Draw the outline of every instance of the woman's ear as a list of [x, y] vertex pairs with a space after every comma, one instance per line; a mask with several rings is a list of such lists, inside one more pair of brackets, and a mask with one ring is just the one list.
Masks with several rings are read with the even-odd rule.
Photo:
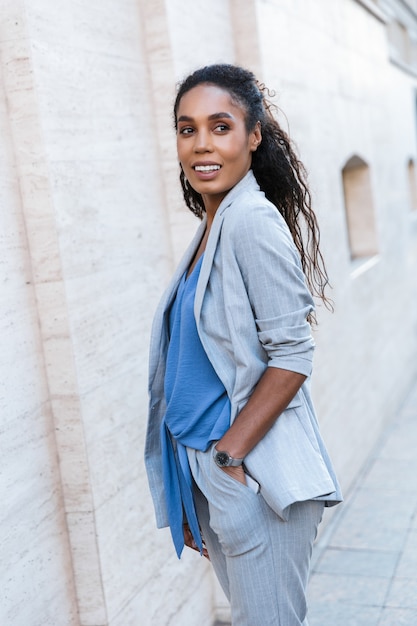
[[256, 151], [262, 140], [261, 125], [260, 121], [258, 121], [255, 125], [255, 126], [252, 132], [251, 130], [250, 137], [250, 150], [254, 152], [255, 151]]

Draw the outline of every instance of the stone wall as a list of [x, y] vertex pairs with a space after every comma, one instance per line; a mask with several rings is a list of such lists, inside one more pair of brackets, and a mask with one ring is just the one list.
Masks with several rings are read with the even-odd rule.
[[[0, 0], [0, 313], [2, 356], [0, 360], [1, 526], [0, 623], [15, 626], [206, 626], [228, 613], [208, 566], [192, 553], [177, 561], [167, 530], [156, 531], [142, 458], [147, 406], [146, 382], [148, 338], [154, 307], [197, 223], [181, 204], [171, 113], [175, 82], [195, 66], [216, 61], [237, 62], [252, 68], [276, 93], [310, 174], [313, 195], [322, 228], [323, 249], [334, 288], [335, 314], [320, 308], [314, 390], [321, 423], [345, 490], [349, 489], [379, 433], [416, 373], [416, 318], [417, 219], [411, 208], [408, 177], [410, 160], [416, 161], [415, 77], [389, 62], [385, 20], [353, 0], [331, 3], [321, 0], [212, 0], [209, 7], [200, 0], [90, 0]], [[355, 154], [369, 165], [376, 221], [378, 254], [368, 259], [351, 260], [344, 204], [342, 168]]]

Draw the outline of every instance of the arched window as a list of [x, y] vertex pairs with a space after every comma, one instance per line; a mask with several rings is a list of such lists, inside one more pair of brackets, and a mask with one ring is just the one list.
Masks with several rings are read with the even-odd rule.
[[378, 246], [373, 199], [369, 167], [365, 161], [355, 154], [346, 163], [342, 170], [342, 174], [346, 216], [351, 256], [352, 259], [365, 258], [376, 255], [378, 251]]
[[393, 18], [387, 25], [387, 32], [392, 60], [399, 61], [407, 65], [411, 65], [412, 61], [412, 57], [413, 47], [409, 31], [406, 25]]
[[408, 162], [408, 173], [409, 191], [411, 207], [412, 211], [417, 211], [417, 174], [414, 160], [411, 157]]

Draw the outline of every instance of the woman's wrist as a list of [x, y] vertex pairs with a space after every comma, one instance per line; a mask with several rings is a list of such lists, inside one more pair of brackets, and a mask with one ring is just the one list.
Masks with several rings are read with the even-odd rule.
[[242, 459], [243, 460], [246, 455], [239, 448], [235, 443], [231, 442], [227, 443], [227, 439], [224, 443], [222, 438], [215, 445], [215, 451], [220, 452], [225, 452], [234, 460]]

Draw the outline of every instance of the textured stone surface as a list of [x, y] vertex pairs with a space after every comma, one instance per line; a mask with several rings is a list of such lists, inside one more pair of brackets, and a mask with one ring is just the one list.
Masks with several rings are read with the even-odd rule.
[[[41, 251], [45, 222], [42, 211], [37, 214], [37, 232], [28, 233], [27, 215], [33, 208], [32, 200], [37, 191], [45, 199], [44, 161], [39, 143], [39, 127], [36, 122], [37, 112], [34, 108], [34, 87], [29, 47], [24, 38], [24, 24], [21, 2], [2, 5], [2, 24], [0, 32], [0, 234], [0, 326], [1, 344], [0, 377], [0, 444], [2, 464], [0, 475], [0, 490], [2, 505], [0, 511], [0, 558], [2, 565], [0, 577], [0, 623], [5, 624], [40, 626], [79, 626], [71, 563], [72, 558], [66, 523], [55, 439], [55, 430], [40, 330], [35, 271], [29, 252], [30, 244], [39, 265], [46, 266]], [[50, 280], [56, 277], [53, 258], [45, 274]], [[47, 249], [52, 257], [54, 245]]]

